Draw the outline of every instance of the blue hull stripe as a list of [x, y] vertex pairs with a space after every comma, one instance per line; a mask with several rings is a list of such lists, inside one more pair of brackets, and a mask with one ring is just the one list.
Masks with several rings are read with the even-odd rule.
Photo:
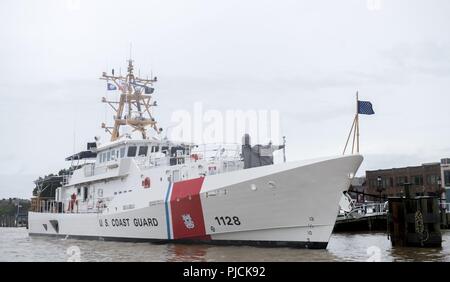
[[172, 186], [172, 183], [169, 182], [169, 184], [166, 195], [165, 203], [166, 221], [167, 229], [167, 233], [168, 239], [171, 239], [171, 229], [170, 220], [169, 207], [169, 203], [170, 199], [169, 199]]

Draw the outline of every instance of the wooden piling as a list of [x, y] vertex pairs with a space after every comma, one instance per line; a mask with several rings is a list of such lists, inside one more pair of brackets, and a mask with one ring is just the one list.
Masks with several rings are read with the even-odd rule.
[[423, 196], [414, 198], [404, 197], [389, 198], [388, 229], [392, 245], [397, 246], [435, 247], [441, 247], [442, 243], [442, 237], [440, 229], [441, 219], [439, 204], [439, 199], [436, 197], [427, 197]]

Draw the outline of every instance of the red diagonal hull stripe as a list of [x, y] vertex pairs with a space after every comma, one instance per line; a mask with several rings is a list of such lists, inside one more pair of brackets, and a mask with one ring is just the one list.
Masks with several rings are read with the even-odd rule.
[[[173, 238], [176, 239], [198, 237], [206, 237], [203, 213], [199, 194], [203, 183], [204, 178], [198, 178], [174, 183], [170, 201], [171, 209], [173, 233]], [[191, 225], [185, 223], [183, 216], [190, 218]]]

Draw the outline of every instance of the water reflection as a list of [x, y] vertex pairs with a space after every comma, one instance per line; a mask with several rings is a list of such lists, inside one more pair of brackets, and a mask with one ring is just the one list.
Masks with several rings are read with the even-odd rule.
[[342, 233], [333, 235], [326, 250], [313, 250], [289, 248], [269, 248], [237, 246], [192, 245], [172, 244], [165, 244], [159, 245], [147, 243], [133, 243], [102, 241], [66, 239], [58, 239], [47, 237], [29, 237], [26, 229], [0, 228], [0, 261], [67, 261], [71, 257], [67, 252], [68, 248], [75, 246], [79, 248], [81, 261], [232, 261], [317, 261], [450, 261], [450, 246], [449, 242], [450, 232], [443, 231], [443, 247], [430, 249], [412, 248], [393, 248], [385, 233]]
[[191, 245], [173, 244], [169, 244], [165, 247], [167, 247], [167, 251], [169, 255], [166, 261], [191, 261], [200, 262], [207, 261], [206, 257], [208, 252], [208, 246], [202, 245]]
[[450, 253], [443, 248], [432, 248], [428, 249], [414, 248], [403, 248], [395, 247], [390, 250], [390, 254], [395, 261], [410, 261], [408, 262], [419, 261], [429, 262], [438, 261], [450, 261]]

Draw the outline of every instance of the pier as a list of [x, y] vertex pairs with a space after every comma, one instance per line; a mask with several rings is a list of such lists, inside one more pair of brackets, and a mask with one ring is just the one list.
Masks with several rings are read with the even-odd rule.
[[[353, 210], [347, 213], [342, 211], [337, 218], [333, 232], [369, 231], [382, 231], [386, 232], [388, 229], [388, 223], [387, 218], [388, 207], [386, 203], [366, 203], [364, 204], [356, 204]], [[450, 229], [450, 206], [449, 202], [444, 204], [440, 204], [440, 229]]]
[[385, 203], [366, 203], [364, 204], [356, 204], [352, 211], [348, 212], [341, 213], [337, 218], [333, 232], [363, 231], [386, 231], [387, 227], [387, 214], [386, 207]]

